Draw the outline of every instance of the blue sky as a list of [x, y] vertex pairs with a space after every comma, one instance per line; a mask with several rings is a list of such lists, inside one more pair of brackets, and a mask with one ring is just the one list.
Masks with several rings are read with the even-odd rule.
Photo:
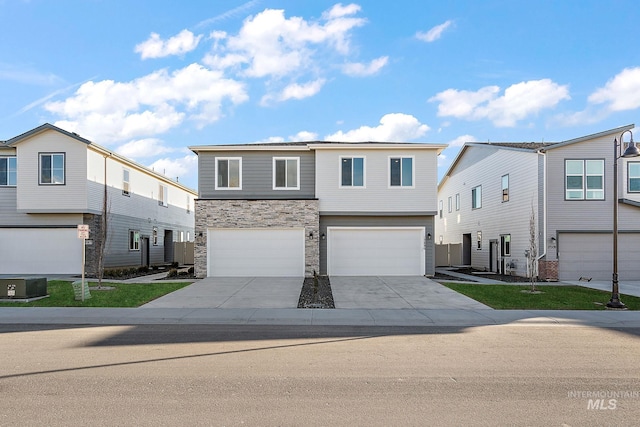
[[195, 155], [185, 148], [192, 145], [315, 140], [425, 142], [451, 144], [440, 158], [439, 175], [443, 174], [465, 141], [561, 141], [640, 121], [640, 11], [635, 0], [544, 0], [430, 1], [414, 0], [342, 2], [319, 0], [230, 0], [177, 2], [170, 0], [0, 0], [0, 141], [11, 138], [48, 121], [120, 153], [194, 188], [198, 185]]

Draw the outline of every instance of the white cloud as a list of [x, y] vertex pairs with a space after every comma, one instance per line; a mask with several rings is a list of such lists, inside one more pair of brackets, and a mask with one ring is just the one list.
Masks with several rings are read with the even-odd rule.
[[604, 87], [598, 89], [588, 97], [588, 101], [592, 104], [605, 104], [608, 111], [622, 111], [640, 108], [640, 66], [633, 68], [626, 68], [606, 83]]
[[[212, 66], [225, 67], [246, 64], [243, 72], [246, 76], [255, 78], [270, 77], [280, 77], [292, 74], [299, 74], [301, 70], [310, 70], [315, 64], [313, 58], [319, 54], [318, 50], [331, 48], [341, 55], [349, 54], [349, 40], [353, 29], [363, 25], [367, 20], [348, 16], [356, 13], [361, 9], [356, 5], [342, 6], [337, 4], [329, 11], [324, 13], [321, 20], [312, 21], [297, 17], [286, 18], [283, 10], [267, 9], [260, 13], [245, 20], [241, 29], [237, 35], [223, 37], [218, 35], [214, 52], [205, 57], [205, 63]], [[226, 58], [231, 55], [231, 59]]]
[[442, 24], [436, 26], [432, 28], [426, 32], [417, 32], [414, 36], [418, 39], [429, 43], [439, 39], [442, 35], [444, 31], [448, 29], [453, 23], [453, 20], [448, 20]]
[[223, 103], [240, 104], [248, 99], [245, 87], [242, 83], [223, 77], [221, 72], [208, 69], [198, 64], [193, 64], [170, 73], [166, 70], [161, 70], [128, 82], [117, 82], [110, 80], [95, 82], [88, 82], [80, 86], [74, 95], [62, 101], [46, 103], [45, 109], [62, 117], [56, 124], [60, 127], [83, 134], [99, 143], [104, 143], [154, 135], [165, 132], [177, 126], [187, 119], [194, 120], [200, 125], [217, 121], [221, 116]]
[[474, 92], [449, 89], [439, 93], [428, 100], [432, 102], [439, 102], [438, 109], [438, 116], [445, 117], [454, 117], [469, 120], [487, 119], [492, 121], [495, 126], [502, 127], [514, 127], [518, 121], [542, 111], [553, 107], [563, 100], [570, 99], [567, 85], [559, 85], [549, 79], [537, 80], [517, 83], [507, 88], [502, 96], [498, 96], [500, 88], [496, 86], [488, 86]]
[[136, 45], [134, 51], [141, 54], [141, 59], [156, 58], [160, 58], [173, 55], [182, 55], [195, 49], [201, 40], [202, 35], [195, 36], [191, 31], [185, 29], [178, 34], [163, 42], [158, 33], [152, 33], [146, 41]]
[[342, 68], [344, 74], [351, 76], [367, 76], [375, 74], [383, 68], [388, 62], [388, 56], [384, 56], [373, 60], [368, 64], [358, 63], [349, 63], [345, 64]]
[[325, 82], [325, 79], [319, 79], [314, 81], [303, 84], [293, 83], [287, 86], [278, 94], [268, 94], [263, 97], [261, 101], [261, 105], [267, 105], [272, 101], [276, 101], [280, 102], [292, 99], [298, 100], [313, 96], [320, 91]]
[[325, 140], [331, 141], [352, 142], [374, 141], [397, 142], [406, 142], [423, 136], [429, 130], [429, 126], [419, 122], [414, 116], [400, 113], [393, 113], [384, 115], [380, 120], [380, 125], [375, 127], [363, 126], [359, 128], [345, 132], [339, 131], [333, 134], [325, 136]]
[[355, 14], [361, 10], [360, 6], [356, 4], [351, 4], [344, 6], [340, 3], [335, 5], [329, 10], [324, 12], [323, 15], [326, 19], [333, 19]]
[[119, 146], [115, 151], [123, 156], [136, 159], [141, 158], [152, 157], [175, 151], [173, 149], [164, 145], [160, 139], [152, 138], [147, 138], [145, 139], [131, 141]]
[[179, 181], [185, 181], [187, 176], [195, 175], [197, 170], [197, 156], [192, 154], [179, 158], [165, 158], [157, 160], [150, 165], [148, 167], [159, 173], [163, 174], [172, 179], [179, 178]]
[[289, 137], [289, 140], [293, 142], [297, 142], [298, 141], [302, 142], [307, 141], [314, 141], [318, 139], [318, 134], [313, 132], [307, 131], [301, 131], [294, 135]]
[[476, 141], [476, 139], [474, 136], [467, 134], [458, 137], [448, 142], [448, 148], [455, 147], [460, 147], [464, 145], [465, 144], [463, 143]]

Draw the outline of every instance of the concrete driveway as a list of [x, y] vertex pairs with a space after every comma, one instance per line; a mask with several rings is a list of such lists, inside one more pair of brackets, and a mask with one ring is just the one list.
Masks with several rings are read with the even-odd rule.
[[[467, 297], [457, 293], [430, 279], [420, 276], [405, 276], [391, 277], [387, 276], [341, 277], [330, 277], [335, 306], [339, 309], [466, 309], [470, 310], [490, 308]], [[155, 300], [142, 307], [146, 308], [296, 308], [304, 278], [278, 277], [209, 277], [198, 281], [186, 287]]]
[[491, 308], [472, 299], [449, 289], [434, 281], [422, 276], [384, 276], [356, 277], [332, 276], [330, 280], [336, 309], [467, 309], [471, 310]]
[[210, 277], [198, 281], [186, 287], [157, 299], [143, 306], [145, 308], [297, 308], [299, 298], [304, 278], [288, 277]]

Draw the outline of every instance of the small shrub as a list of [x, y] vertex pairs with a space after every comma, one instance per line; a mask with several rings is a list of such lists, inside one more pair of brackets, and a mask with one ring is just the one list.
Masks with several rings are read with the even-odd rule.
[[174, 261], [174, 262], [171, 263], [171, 267], [177, 269], [179, 267], [179, 263]]
[[190, 267], [188, 270], [188, 274], [192, 275], [193, 274], [194, 274], [195, 269], [193, 268], [195, 267]]
[[178, 270], [176, 268], [171, 268], [167, 274], [167, 277], [171, 278], [173, 277], [177, 277], [178, 275]]
[[145, 274], [149, 272], [149, 267], [144, 265], [142, 266], [137, 267], [137, 273], [145, 273]]

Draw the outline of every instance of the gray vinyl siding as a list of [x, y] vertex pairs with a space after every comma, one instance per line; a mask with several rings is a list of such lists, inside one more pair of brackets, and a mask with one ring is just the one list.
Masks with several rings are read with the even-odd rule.
[[[173, 224], [162, 222], [149, 222], [148, 220], [124, 215], [113, 214], [109, 215], [109, 227], [108, 236], [105, 253], [105, 264], [106, 268], [113, 267], [136, 266], [142, 265], [142, 250], [133, 251], [129, 250], [129, 230], [136, 230], [140, 232], [140, 237], [149, 237], [149, 257], [151, 265], [163, 264], [165, 261], [165, 256], [164, 237], [166, 232], [172, 232], [172, 244], [178, 237], [180, 231], [190, 231], [192, 239], [193, 237], [193, 229], [183, 228], [176, 228]], [[158, 227], [158, 244], [154, 246], [152, 237], [153, 231], [153, 227]]]
[[[455, 201], [455, 195], [459, 192], [461, 199], [460, 211], [453, 210], [449, 213], [445, 206], [442, 219], [436, 218], [436, 232], [433, 240], [439, 243], [439, 236], [443, 235], [443, 243], [463, 244], [463, 235], [471, 234], [471, 266], [480, 269], [495, 269], [495, 262], [490, 267], [490, 240], [500, 241], [500, 235], [511, 235], [511, 257], [505, 257], [505, 262], [515, 262], [517, 275], [526, 276], [526, 264], [525, 251], [529, 246], [529, 224], [532, 208], [536, 211], [536, 221], [540, 224], [542, 213], [539, 207], [540, 191], [538, 187], [541, 156], [533, 152], [493, 147], [468, 146], [455, 167], [439, 189], [438, 200], [446, 201], [450, 195]], [[482, 207], [477, 209], [472, 209], [472, 188], [482, 185]], [[502, 203], [501, 177], [509, 174], [509, 200]], [[482, 249], [477, 249], [477, 232], [482, 232]]]
[[0, 187], [0, 227], [28, 227], [51, 226], [75, 226], [82, 223], [82, 214], [29, 214], [17, 212], [17, 187]]
[[[619, 198], [613, 194], [613, 154], [614, 138], [619, 138], [619, 134], [614, 133], [589, 140], [552, 149], [547, 152], [548, 191], [547, 195], [548, 211], [548, 230], [547, 237], [557, 237], [558, 230], [567, 231], [571, 230], [582, 231], [605, 231], [611, 233], [613, 226], [613, 202], [618, 198], [634, 199], [639, 196], [631, 193], [626, 193], [626, 160], [621, 158], [618, 162], [618, 180]], [[565, 159], [604, 159], [604, 182], [605, 196], [604, 200], [565, 200]], [[619, 231], [633, 230], [638, 228], [640, 208], [623, 204], [619, 204]], [[547, 259], [556, 259], [557, 255], [555, 248], [550, 248]], [[611, 249], [605, 245], [603, 249], [603, 256], [609, 256]], [[560, 250], [561, 242], [556, 247]]]
[[[306, 199], [315, 197], [315, 162], [314, 153], [309, 151], [257, 151], [253, 152], [241, 151], [200, 152], [198, 156], [199, 182], [199, 197], [205, 199]], [[273, 157], [300, 157], [300, 190], [273, 190]], [[215, 190], [215, 161], [216, 157], [242, 157], [242, 190]]]
[[[434, 237], [434, 220], [433, 216], [342, 216], [320, 215], [320, 235], [327, 235], [327, 227], [343, 226], [346, 227], [425, 227], [425, 237], [430, 233]], [[427, 276], [435, 275], [435, 253], [432, 238], [427, 244], [425, 252], [425, 271]], [[327, 274], [327, 239], [320, 239], [320, 274]]]

